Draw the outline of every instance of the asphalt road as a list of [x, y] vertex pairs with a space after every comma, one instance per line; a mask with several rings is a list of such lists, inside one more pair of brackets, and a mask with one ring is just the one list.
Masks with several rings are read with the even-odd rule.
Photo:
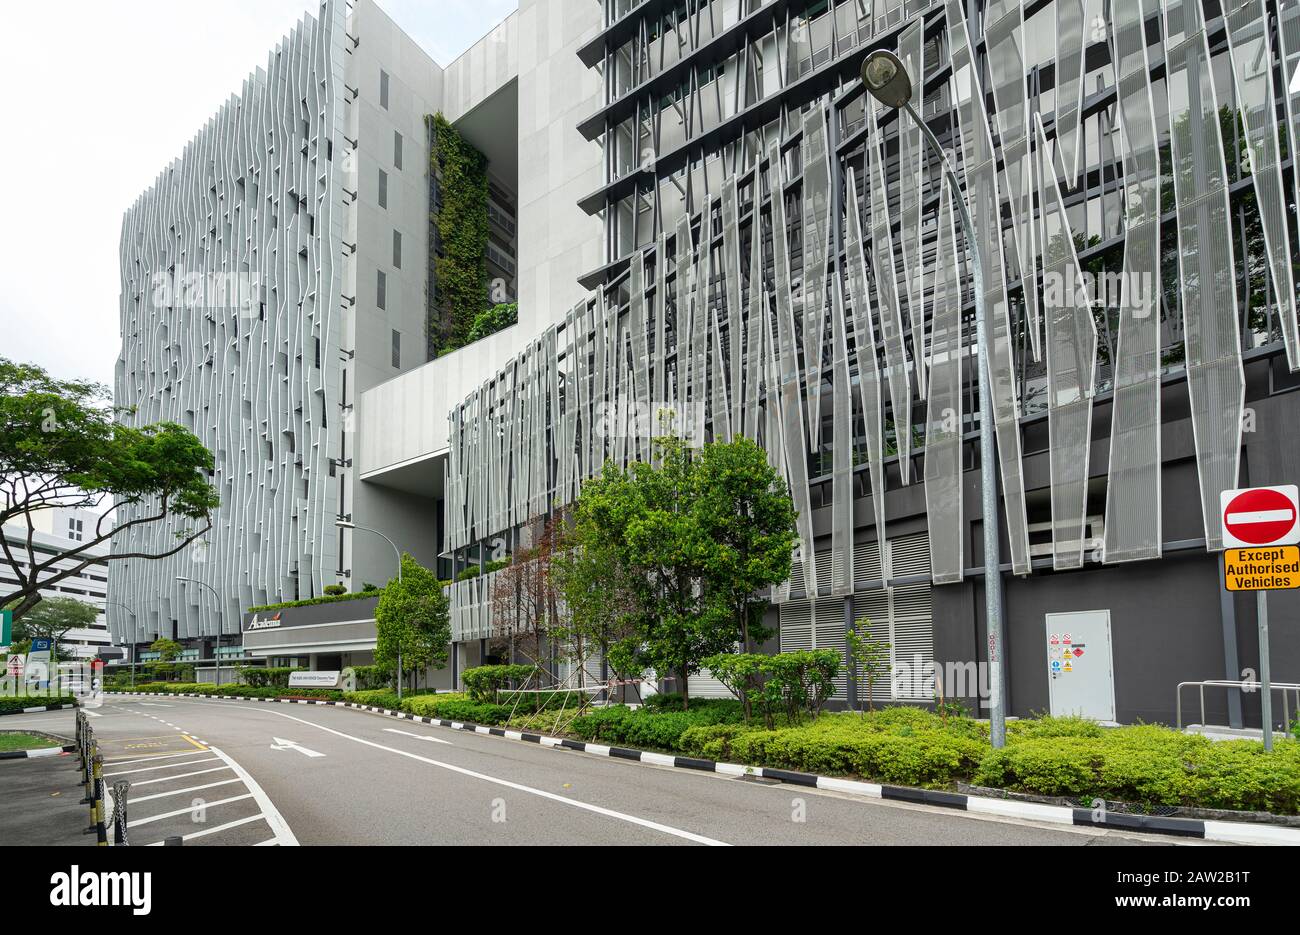
[[[157, 844], [170, 835], [182, 835], [187, 845], [258, 844], [459, 845], [766, 844], [1061, 845], [1204, 844], [1180, 839], [980, 817], [925, 806], [869, 800], [806, 788], [777, 785], [624, 761], [416, 723], [338, 707], [215, 700], [111, 697], [89, 713], [105, 759], [105, 780], [130, 779], [130, 844]], [[7, 717], [4, 727], [39, 727], [56, 733], [72, 731], [71, 711]]]

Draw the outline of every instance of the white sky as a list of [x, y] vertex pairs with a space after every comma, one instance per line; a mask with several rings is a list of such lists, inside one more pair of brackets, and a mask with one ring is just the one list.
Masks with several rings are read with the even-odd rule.
[[[120, 340], [118, 325], [118, 245], [122, 214], [256, 67], [265, 65], [269, 52], [306, 12], [319, 10], [311, 0], [170, 0], [74, 0], [59, 4], [34, 2], [4, 4], [4, 47], [0, 55], [0, 184], [0, 356], [43, 365], [56, 376], [92, 378], [111, 386]], [[377, 0], [378, 4], [440, 64], [449, 63], [516, 8], [518, 0]]]

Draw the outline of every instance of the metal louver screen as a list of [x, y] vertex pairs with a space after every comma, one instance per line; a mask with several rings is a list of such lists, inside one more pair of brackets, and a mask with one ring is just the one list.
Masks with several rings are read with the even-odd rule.
[[[933, 633], [930, 583], [923, 583], [897, 587], [865, 589], [862, 583], [881, 580], [882, 570], [878, 544], [866, 543], [855, 546], [855, 587], [853, 612], [855, 620], [864, 620], [873, 639], [890, 642], [890, 671], [905, 673], [896, 685], [889, 672], [880, 673], [873, 687], [873, 700], [930, 700], [933, 696]], [[843, 598], [814, 600], [794, 599], [781, 605], [779, 642], [781, 652], [826, 648], [837, 649], [846, 662], [840, 676], [835, 681], [835, 700], [847, 699], [848, 679]], [[893, 577], [930, 574], [929, 543], [925, 533], [892, 540], [886, 546], [886, 565]], [[830, 553], [817, 554], [818, 574], [823, 573]], [[792, 581], [800, 581], [799, 571], [792, 571]]]

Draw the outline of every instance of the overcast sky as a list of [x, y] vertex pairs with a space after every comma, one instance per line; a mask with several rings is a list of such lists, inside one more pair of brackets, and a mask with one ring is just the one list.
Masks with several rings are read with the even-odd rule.
[[[41, 364], [57, 376], [94, 378], [111, 386], [120, 340], [118, 324], [118, 244], [123, 213], [256, 67], [265, 66], [269, 52], [306, 12], [319, 9], [313, 0], [131, 0], [75, 0], [63, 3], [6, 3], [3, 16], [4, 48], [0, 56], [0, 181], [0, 356]], [[518, 0], [377, 0], [378, 4], [440, 64], [446, 65], [515, 9]]]

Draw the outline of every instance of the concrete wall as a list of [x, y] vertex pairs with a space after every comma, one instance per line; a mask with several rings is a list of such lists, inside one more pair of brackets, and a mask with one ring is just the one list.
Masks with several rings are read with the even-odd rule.
[[358, 420], [359, 436], [358, 456], [362, 477], [415, 460], [443, 453], [448, 449], [448, 412], [482, 383], [485, 374], [498, 370], [515, 354], [526, 339], [522, 326], [516, 325], [429, 362], [425, 365], [372, 388], [361, 395]]
[[442, 112], [453, 123], [518, 76], [519, 70], [518, 45], [518, 13], [513, 13], [446, 67]]
[[558, 320], [585, 295], [576, 278], [603, 263], [601, 220], [582, 213], [576, 202], [603, 182], [600, 145], [585, 140], [576, 130], [577, 123], [598, 109], [603, 99], [603, 80], [596, 71], [584, 67], [575, 51], [601, 29], [601, 5], [584, 0], [521, 0], [519, 12], [519, 223], [518, 242], [520, 326], [531, 337]]

